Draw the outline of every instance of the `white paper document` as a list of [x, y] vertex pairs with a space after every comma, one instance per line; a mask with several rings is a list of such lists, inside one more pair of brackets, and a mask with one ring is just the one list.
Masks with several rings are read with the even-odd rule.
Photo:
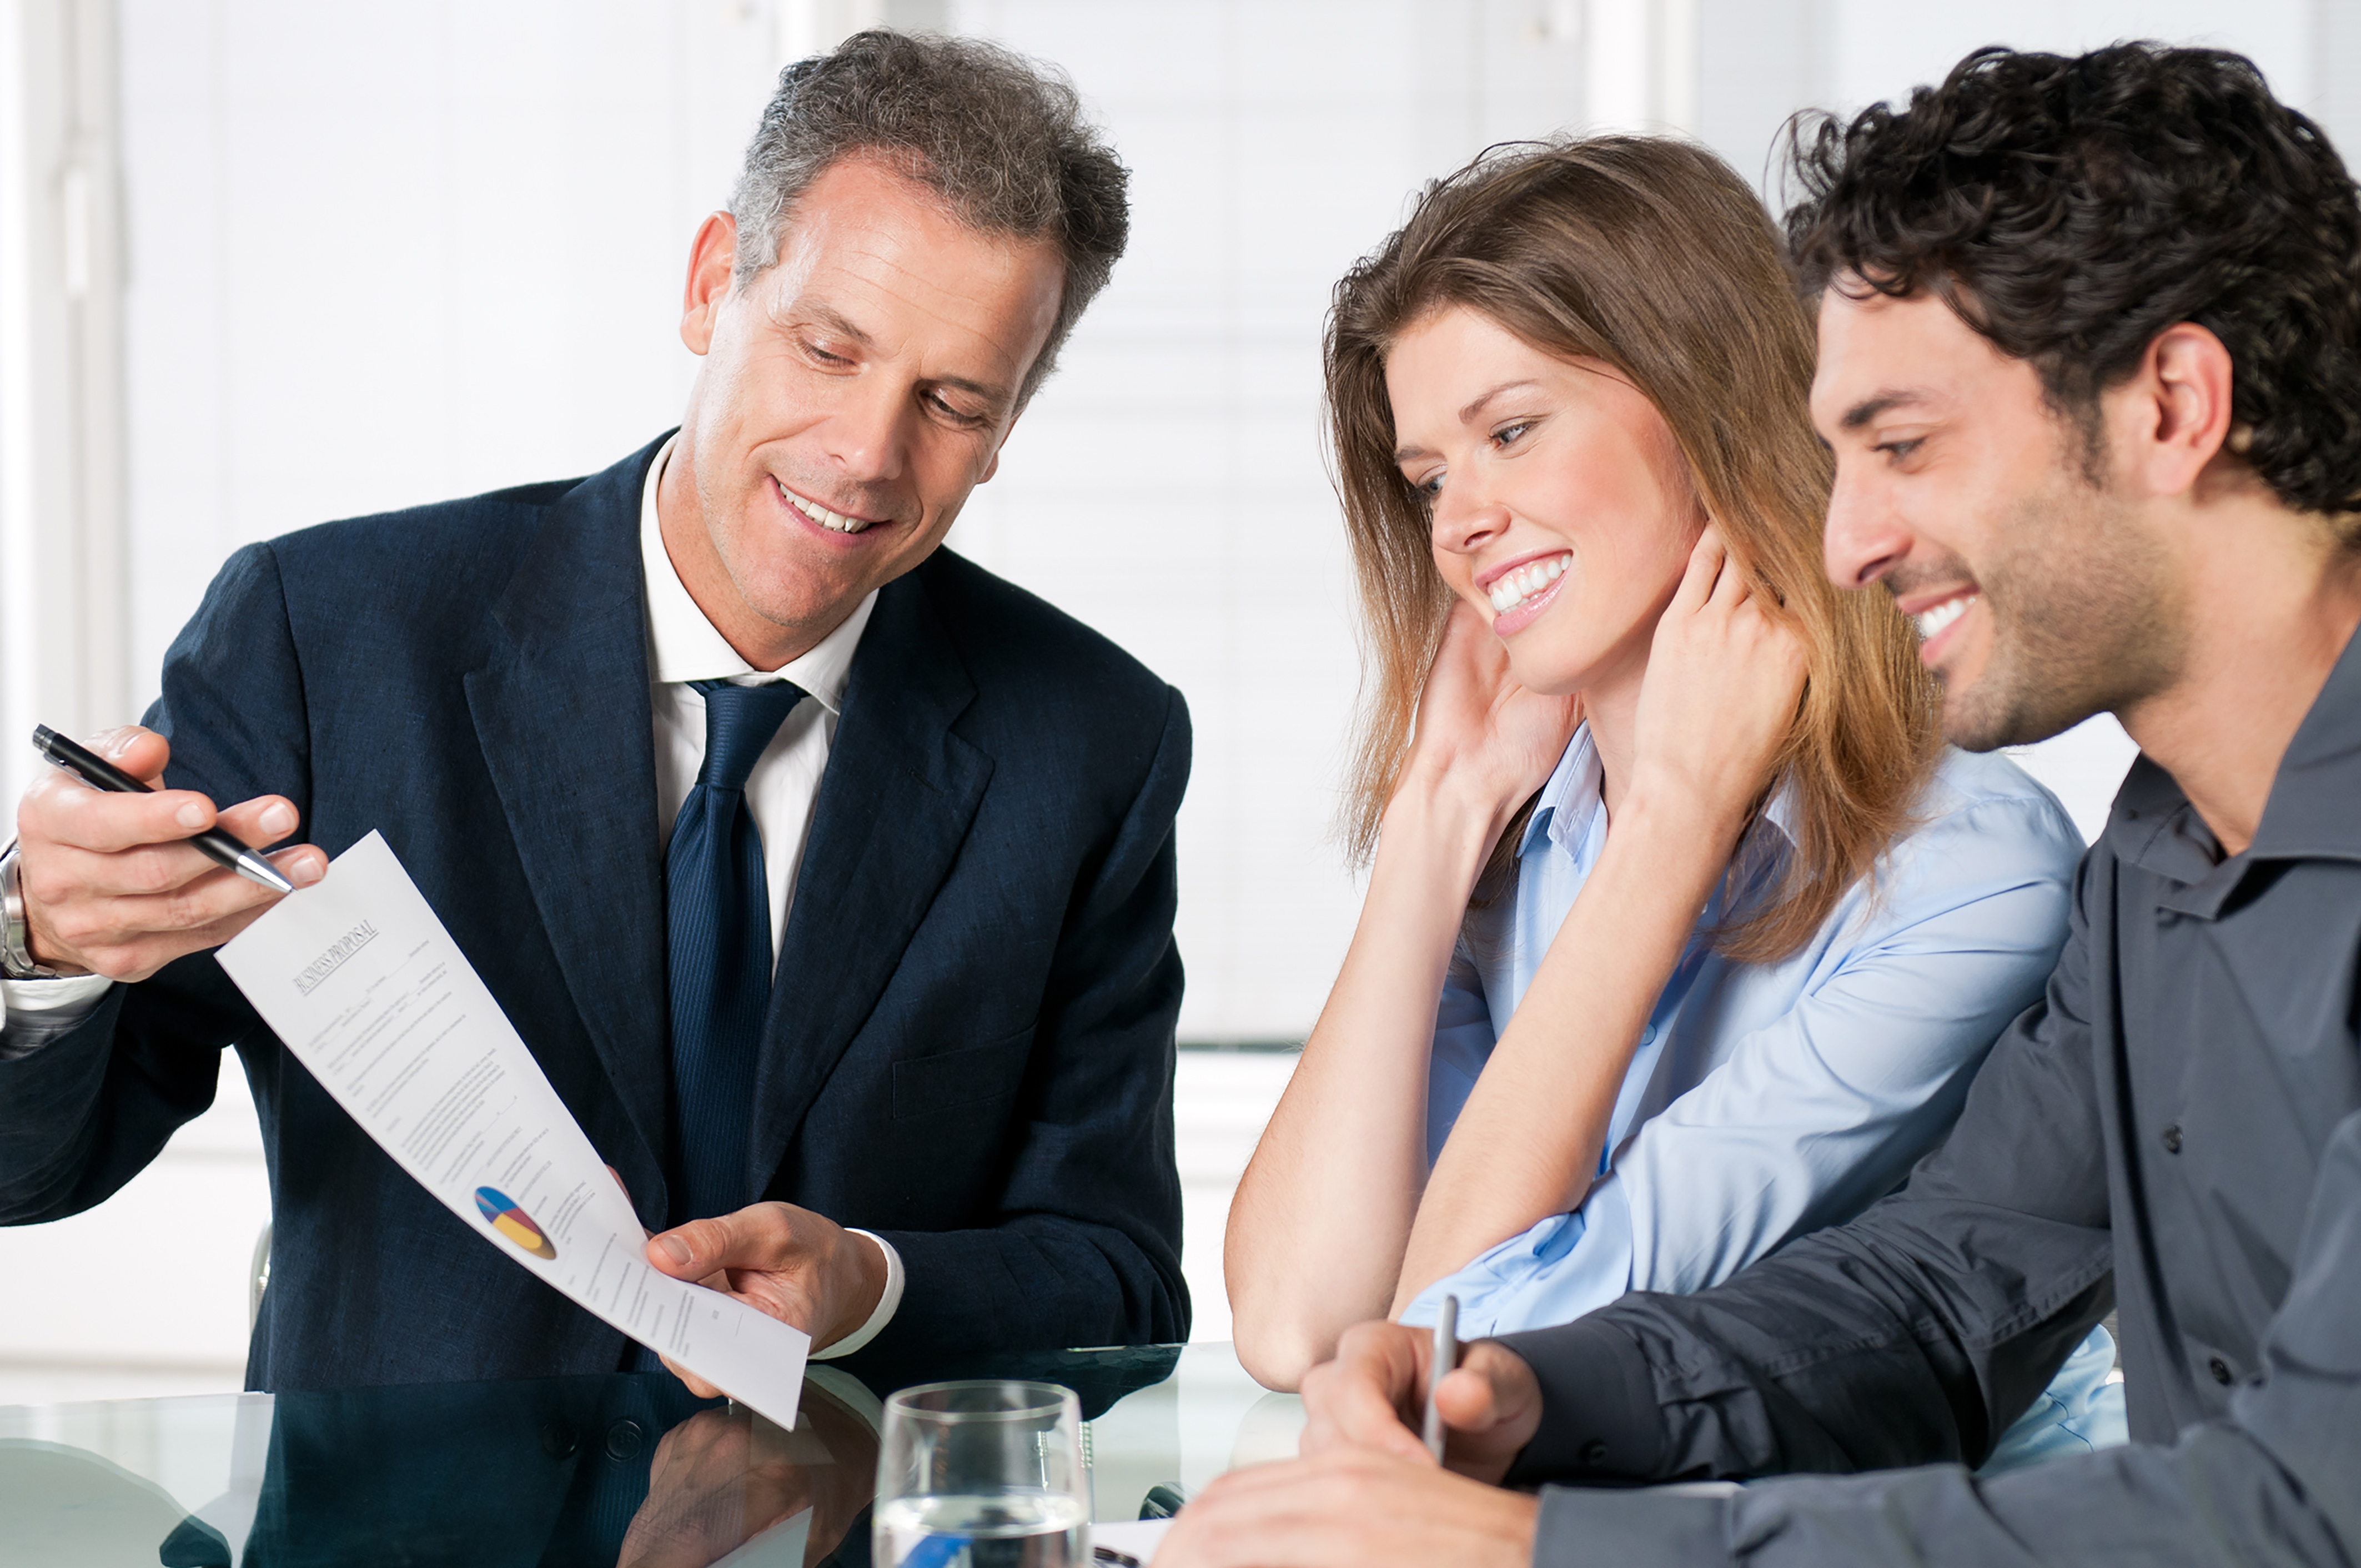
[[1115, 1522], [1093, 1522], [1090, 1528], [1090, 1538], [1093, 1547], [1104, 1546], [1131, 1557], [1143, 1565], [1151, 1564], [1165, 1535], [1175, 1521], [1170, 1517], [1148, 1520]]
[[495, 1248], [600, 1318], [784, 1427], [794, 1426], [809, 1336], [722, 1293], [669, 1277], [644, 1261], [644, 1232], [624, 1194], [488, 990], [381, 837], [374, 831], [336, 859], [323, 882], [290, 895], [216, 954], [223, 967], [297, 1058], [395, 1161]]

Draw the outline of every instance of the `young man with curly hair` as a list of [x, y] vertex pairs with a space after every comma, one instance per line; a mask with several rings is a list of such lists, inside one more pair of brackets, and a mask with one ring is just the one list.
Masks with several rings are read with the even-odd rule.
[[[1838, 459], [1825, 558], [1840, 585], [1885, 588], [1918, 621], [1951, 740], [1978, 750], [2034, 740], [2109, 710], [2143, 748], [2081, 871], [2069, 941], [2046, 993], [1997, 1042], [1950, 1139], [1886, 1201], [1695, 1296], [1633, 1295], [1573, 1324], [1475, 1344], [1440, 1387], [1448, 1468], [1434, 1466], [1410, 1429], [1427, 1375], [1423, 1331], [1363, 1324], [1306, 1383], [1308, 1459], [1225, 1478], [1184, 1514], [1158, 1564], [1618, 1563], [2355, 1563], [2361, 1555], [2361, 208], [2346, 170], [2313, 124], [2274, 100], [2249, 61], [2214, 51], [2125, 44], [2075, 59], [1983, 50], [1908, 102], [1798, 137], [1791, 253], [1820, 325], [1813, 416]], [[1969, 1470], [2110, 1307], [2118, 1309], [2133, 1442], [1985, 1481]], [[1632, 1484], [1824, 1472], [1698, 1496]], [[1467, 1480], [1560, 1483], [1531, 1497]]]

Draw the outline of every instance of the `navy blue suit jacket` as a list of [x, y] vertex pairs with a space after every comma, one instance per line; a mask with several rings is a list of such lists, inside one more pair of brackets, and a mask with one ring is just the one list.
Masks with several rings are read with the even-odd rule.
[[[945, 550], [883, 589], [853, 663], [786, 926], [757, 1076], [746, 1194], [786, 1200], [890, 1238], [908, 1269], [902, 1308], [873, 1349], [884, 1356], [1180, 1340], [1189, 1328], [1170, 1114], [1174, 1027], [1183, 978], [1174, 942], [1174, 819], [1189, 771], [1190, 729], [1180, 695], [1089, 629]], [[172, 742], [169, 782], [227, 803], [274, 791], [297, 804], [307, 839], [333, 854], [381, 829], [653, 1228], [664, 1223], [668, 1081], [664, 905], [638, 518], [651, 446], [599, 475], [308, 530], [236, 554], [169, 654], [152, 724]], [[0, 1223], [43, 1222], [90, 1208], [120, 1187], [213, 1098], [222, 1047], [238, 1049], [259, 1110], [275, 1209], [273, 1274], [249, 1351], [249, 1386], [282, 1388], [612, 1371], [626, 1358], [623, 1338], [489, 1247], [392, 1163], [263, 1026], [208, 954], [113, 991], [81, 1028], [0, 1069]]]

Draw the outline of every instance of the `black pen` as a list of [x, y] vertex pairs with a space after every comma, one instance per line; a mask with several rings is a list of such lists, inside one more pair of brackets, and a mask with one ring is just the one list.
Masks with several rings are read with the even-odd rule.
[[[49, 762], [74, 774], [93, 788], [111, 792], [143, 793], [150, 786], [114, 766], [82, 745], [44, 726], [36, 726], [33, 742]], [[269, 861], [217, 826], [193, 836], [187, 841], [209, 858], [255, 883], [282, 894], [294, 892], [294, 887]]]

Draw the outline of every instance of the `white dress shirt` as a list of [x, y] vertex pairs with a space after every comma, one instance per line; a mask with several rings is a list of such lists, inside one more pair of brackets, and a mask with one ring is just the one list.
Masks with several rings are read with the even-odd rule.
[[641, 538], [649, 635], [659, 839], [668, 843], [673, 823], [700, 769], [705, 745], [704, 698], [687, 683], [719, 678], [747, 686], [790, 681], [808, 695], [789, 715], [748, 776], [744, 793], [763, 848], [774, 959], [786, 924], [796, 876], [854, 653], [876, 602], [873, 590], [819, 644], [772, 673], [756, 673], [712, 625], [682, 583], [662, 540], [656, 504], [658, 485], [675, 444], [669, 440], [651, 466], [643, 494]]
[[[704, 700], [689, 682], [719, 678], [748, 685], [790, 681], [808, 695], [788, 716], [749, 774], [744, 795], [763, 845], [774, 960], [792, 905], [795, 884], [855, 651], [875, 605], [873, 590], [817, 646], [772, 673], [756, 673], [717, 630], [684, 586], [663, 541], [657, 509], [658, 486], [675, 445], [676, 435], [655, 455], [643, 488], [641, 537], [648, 627], [659, 838], [668, 843], [674, 821], [701, 767], [706, 740]], [[884, 1329], [898, 1307], [906, 1277], [896, 1249], [873, 1233], [857, 1230], [882, 1249], [888, 1273], [884, 1291], [871, 1319], [845, 1339], [812, 1355], [829, 1360], [858, 1351]]]

